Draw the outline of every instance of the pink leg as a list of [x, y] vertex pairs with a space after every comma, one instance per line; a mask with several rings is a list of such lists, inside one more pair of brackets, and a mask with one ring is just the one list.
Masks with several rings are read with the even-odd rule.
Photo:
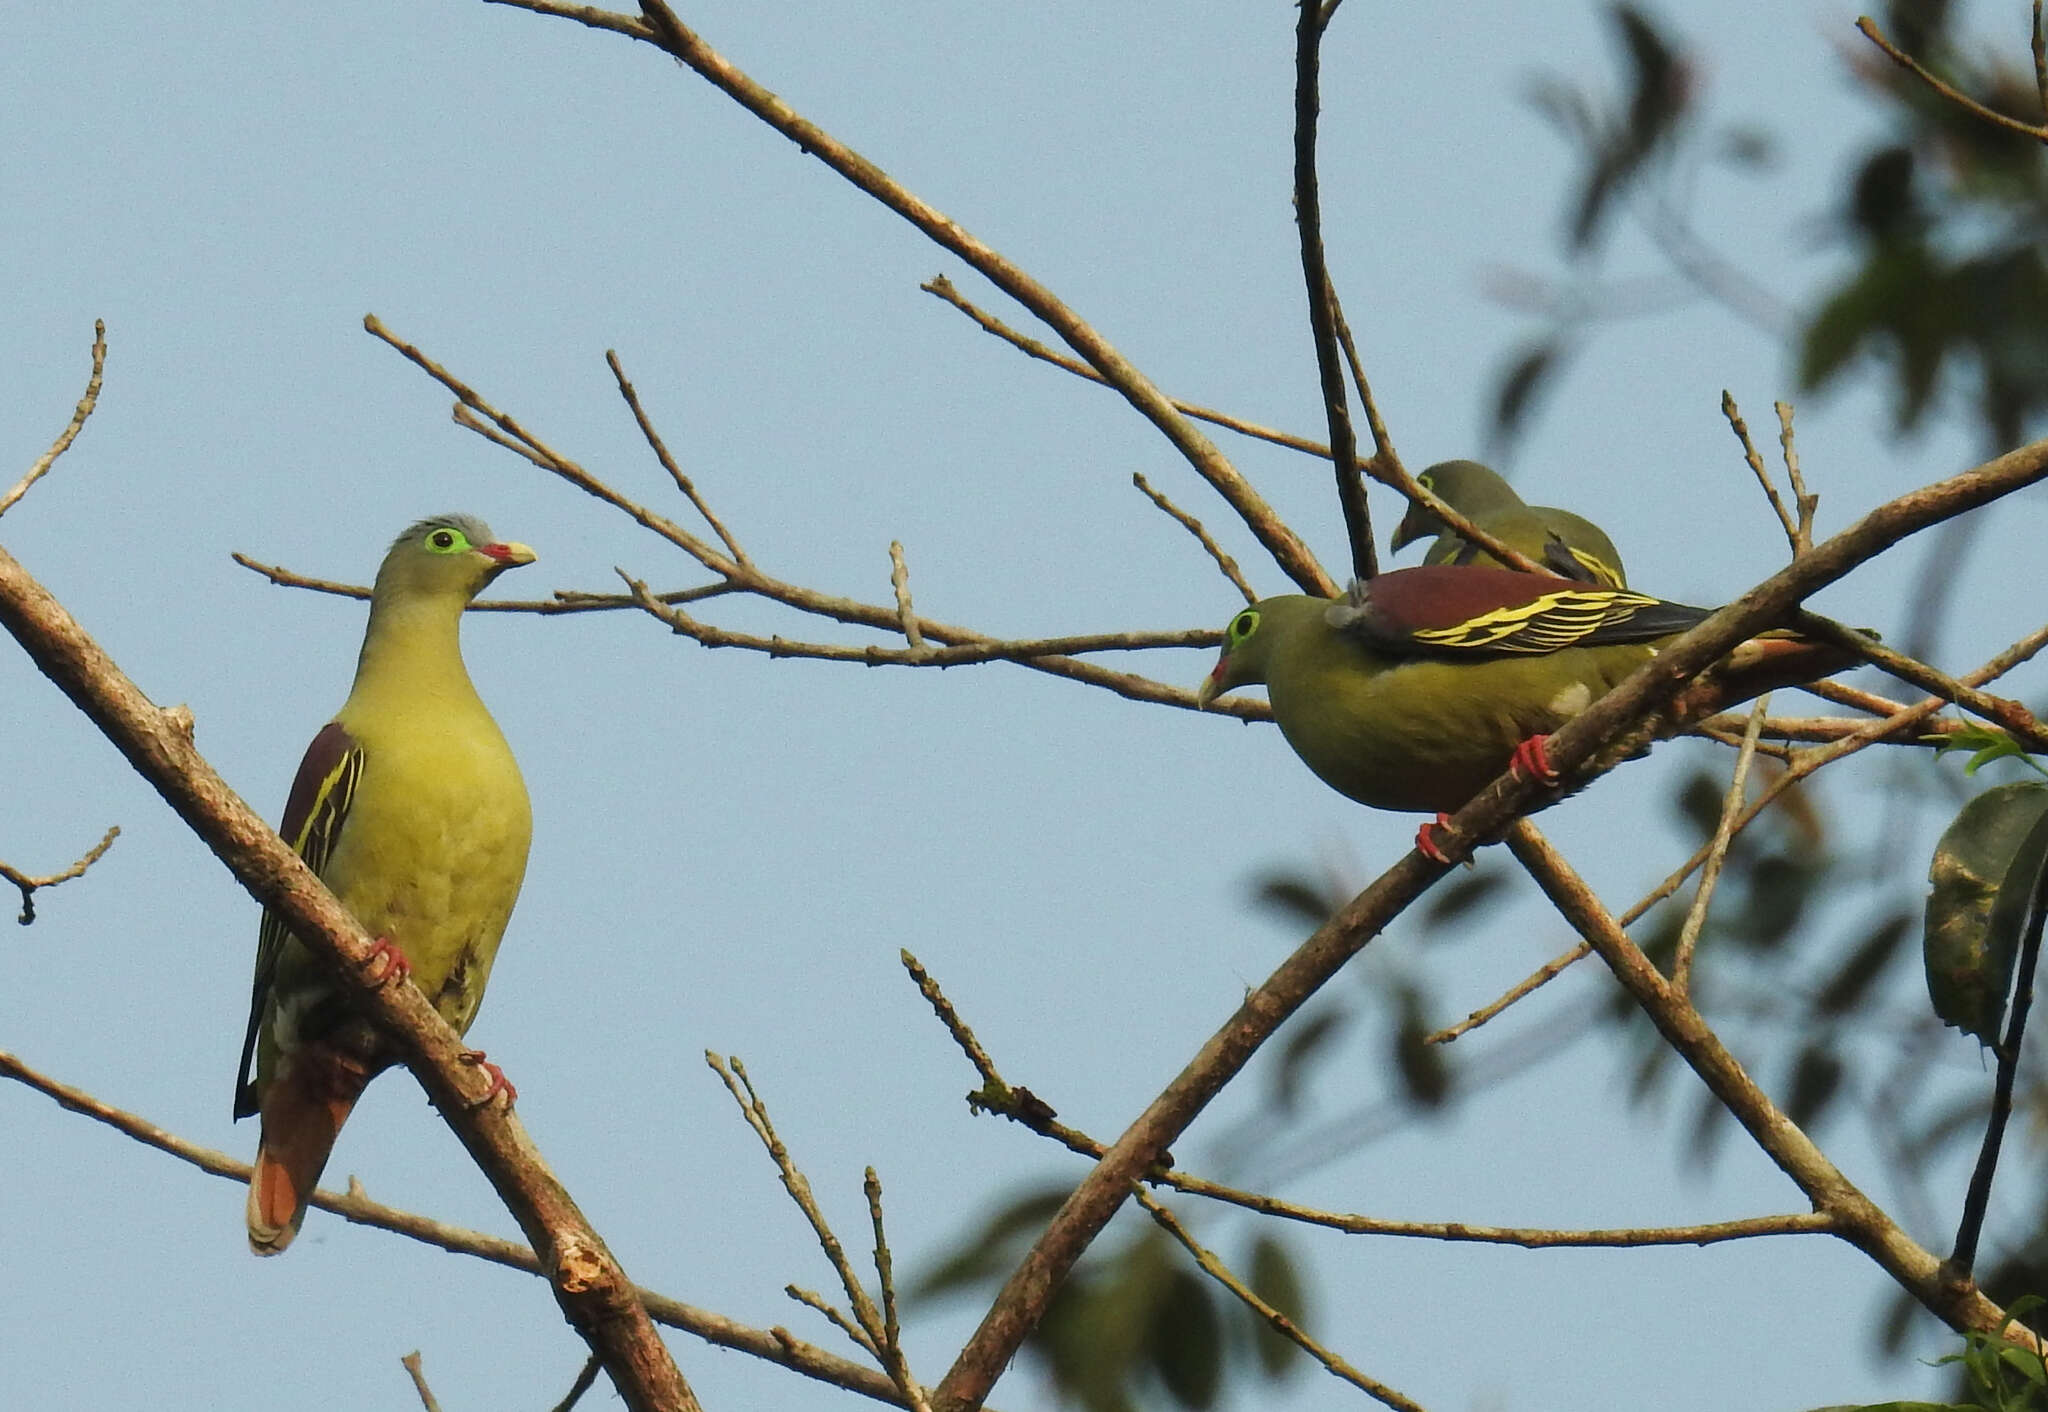
[[1512, 754], [1509, 769], [1516, 779], [1531, 780], [1546, 786], [1555, 786], [1559, 781], [1558, 772], [1551, 766], [1547, 756], [1547, 735], [1535, 734], [1519, 743]]
[[387, 937], [379, 935], [375, 941], [369, 955], [363, 963], [364, 970], [369, 973], [374, 984], [383, 984], [408, 978], [411, 972], [410, 962], [399, 947]]
[[499, 1066], [488, 1061], [483, 1050], [466, 1050], [462, 1056], [463, 1062], [475, 1065], [485, 1072], [491, 1079], [491, 1087], [482, 1098], [475, 1101], [471, 1106], [476, 1109], [485, 1106], [501, 1094], [505, 1097], [508, 1108], [516, 1102], [518, 1091]]
[[1438, 834], [1450, 835], [1449, 824], [1451, 815], [1439, 812], [1433, 821], [1422, 824], [1418, 830], [1415, 847], [1427, 858], [1437, 863], [1447, 865], [1452, 861], [1438, 841]]

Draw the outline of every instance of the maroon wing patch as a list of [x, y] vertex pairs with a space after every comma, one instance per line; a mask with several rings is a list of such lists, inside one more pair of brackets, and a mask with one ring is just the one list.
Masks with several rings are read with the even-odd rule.
[[[310, 743], [289, 793], [280, 834], [316, 873], [322, 875], [347, 816], [365, 759], [364, 751], [339, 722], [329, 722]], [[273, 976], [289, 930], [281, 919], [266, 908], [261, 923], [250, 1018], [244, 1044], [234, 1110], [237, 1119], [254, 1114], [259, 1107], [254, 1081], [253, 1061]]]
[[1599, 587], [1550, 575], [1524, 573], [1486, 565], [1440, 564], [1392, 571], [1355, 586], [1332, 620], [1377, 650], [1398, 655], [1461, 655], [1546, 654], [1570, 647], [1646, 642], [1687, 629], [1705, 618], [1711, 610], [1670, 603], [1624, 589]]

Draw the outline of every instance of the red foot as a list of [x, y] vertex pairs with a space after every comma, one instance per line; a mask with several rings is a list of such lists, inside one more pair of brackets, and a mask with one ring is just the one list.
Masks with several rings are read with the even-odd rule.
[[1418, 830], [1415, 847], [1427, 858], [1439, 864], [1448, 865], [1453, 861], [1438, 841], [1439, 833], [1448, 839], [1454, 836], [1449, 828], [1450, 814], [1438, 813], [1433, 821], [1422, 824]]
[[484, 1050], [466, 1050], [462, 1056], [462, 1061], [477, 1066], [491, 1078], [491, 1087], [483, 1096], [470, 1105], [472, 1109], [484, 1107], [501, 1094], [505, 1097], [508, 1108], [517, 1101], [517, 1089], [496, 1064], [487, 1061]]
[[1511, 757], [1509, 768], [1511, 774], [1517, 779], [1534, 781], [1548, 787], [1558, 785], [1560, 776], [1547, 759], [1547, 735], [1537, 734], [1529, 737], [1518, 744]]
[[370, 973], [373, 984], [383, 984], [408, 978], [412, 968], [402, 950], [387, 937], [379, 936], [375, 941], [369, 955], [363, 963], [363, 969]]

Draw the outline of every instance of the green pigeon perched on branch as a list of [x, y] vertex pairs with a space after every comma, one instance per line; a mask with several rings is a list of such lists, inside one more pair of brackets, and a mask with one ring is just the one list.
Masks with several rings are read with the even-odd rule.
[[[398, 536], [378, 571], [354, 684], [344, 705], [308, 748], [292, 787], [280, 833], [376, 940], [382, 980], [409, 979], [459, 1034], [473, 1021], [522, 881], [532, 832], [528, 798], [515, 758], [471, 683], [459, 651], [459, 624], [467, 603], [502, 572], [536, 559], [523, 544], [498, 542], [481, 520], [453, 513], [422, 520]], [[399, 1058], [368, 1017], [351, 1005], [337, 977], [267, 909], [261, 925], [250, 1016], [234, 1105], [235, 1118], [261, 1113], [261, 1135], [247, 1202], [248, 1240], [256, 1254], [278, 1254], [291, 1243], [344, 1120], [370, 1079]], [[516, 1092], [497, 1068], [471, 1053], [510, 1100]]]
[[[1291, 748], [1318, 777], [1342, 794], [1374, 808], [1437, 813], [1418, 833], [1417, 848], [1438, 861], [1446, 861], [1432, 831], [1506, 769], [1554, 786], [1544, 739], [1652, 658], [1661, 646], [1713, 611], [1561, 578], [1482, 565], [1435, 565], [1392, 571], [1355, 584], [1342, 601], [1295, 595], [1267, 598], [1242, 610], [1228, 623], [1220, 657], [1197, 693], [1201, 706], [1240, 686], [1266, 684], [1274, 718]], [[1689, 690], [1682, 712], [1691, 720], [1774, 688], [1816, 679], [1853, 665], [1851, 653], [1791, 634], [1772, 632], [1741, 644]]]
[[[1454, 459], [1433, 465], [1416, 478], [1419, 484], [1501, 542], [1563, 577], [1615, 588], [1627, 587], [1622, 561], [1610, 539], [1598, 526], [1567, 510], [1527, 505], [1503, 477], [1478, 462]], [[1425, 555], [1425, 564], [1498, 564], [1497, 559], [1452, 532], [1432, 513], [1412, 501], [1389, 542], [1395, 552], [1427, 535], [1437, 538]]]

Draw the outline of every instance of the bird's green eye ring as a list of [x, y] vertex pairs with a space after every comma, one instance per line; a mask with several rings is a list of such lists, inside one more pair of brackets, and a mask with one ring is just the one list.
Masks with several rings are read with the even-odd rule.
[[1425, 490], [1435, 493], [1435, 479], [1433, 474], [1426, 472], [1417, 477], [1417, 485]]
[[1227, 633], [1228, 646], [1235, 648], [1256, 631], [1260, 620], [1260, 613], [1254, 609], [1247, 609], [1235, 617], [1230, 624]]
[[466, 539], [458, 530], [443, 526], [430, 532], [426, 540], [427, 548], [432, 552], [444, 554], [453, 553], [468, 548]]

